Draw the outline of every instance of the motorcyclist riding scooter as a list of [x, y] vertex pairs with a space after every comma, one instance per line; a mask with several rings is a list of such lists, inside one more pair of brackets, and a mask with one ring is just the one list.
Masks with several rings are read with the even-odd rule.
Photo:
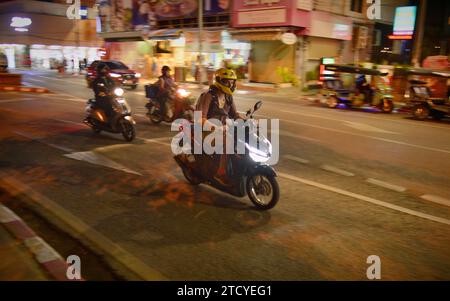
[[[254, 126], [244, 137], [238, 137], [232, 142], [235, 146], [239, 144], [245, 145], [246, 150], [244, 155], [227, 155], [225, 148], [222, 154], [209, 155], [203, 154], [180, 154], [174, 157], [180, 166], [187, 180], [194, 185], [206, 182], [216, 188], [239, 197], [245, 196], [246, 192], [250, 199], [258, 208], [266, 210], [274, 207], [279, 200], [279, 190], [274, 169], [266, 164], [270, 158], [272, 149], [271, 144], [265, 137], [259, 135], [260, 148], [251, 146], [247, 140], [250, 135], [259, 136]], [[261, 107], [262, 102], [258, 102], [253, 109], [248, 111], [245, 117], [240, 115], [237, 111], [232, 95], [235, 90], [237, 77], [234, 70], [222, 68], [215, 72], [215, 83], [210, 87], [209, 91], [201, 95], [196, 106], [196, 111], [202, 111], [201, 118], [195, 122], [204, 126], [210, 123], [210, 128], [217, 128], [217, 124], [211, 123], [212, 119], [217, 119], [222, 123], [223, 137], [225, 142], [228, 138], [226, 120], [247, 119], [255, 125], [256, 121], [252, 119], [253, 113]], [[202, 143], [196, 142], [194, 137], [194, 143]]]
[[122, 133], [125, 140], [130, 141], [134, 139], [135, 135], [135, 130], [134, 126], [135, 122], [131, 116], [131, 110], [126, 100], [122, 97], [124, 93], [123, 89], [115, 87], [114, 81], [109, 76], [109, 69], [107, 65], [100, 63], [97, 69], [97, 76], [92, 85], [95, 95], [95, 100], [89, 99], [86, 110], [87, 115], [84, 121], [84, 123], [91, 127], [95, 133], [100, 133], [102, 130], [114, 133]]
[[192, 122], [193, 120], [194, 107], [192, 105], [192, 100], [190, 96], [190, 93], [183, 89], [177, 87], [174, 81], [170, 75], [170, 68], [167, 66], [162, 66], [162, 73], [157, 82], [151, 85], [145, 85], [146, 93], [146, 97], [149, 98], [149, 102], [145, 105], [148, 111], [146, 114], [153, 123], [157, 124], [162, 121], [171, 122], [179, 118], [184, 118]]

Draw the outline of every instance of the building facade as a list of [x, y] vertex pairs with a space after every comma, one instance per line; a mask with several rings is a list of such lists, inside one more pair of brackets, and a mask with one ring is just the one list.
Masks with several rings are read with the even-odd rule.
[[48, 69], [55, 68], [65, 60], [68, 67], [77, 70], [80, 61], [91, 61], [99, 58], [99, 49], [103, 42], [97, 35], [96, 29], [95, 10], [87, 9], [86, 19], [80, 20], [72, 20], [67, 17], [67, 11], [70, 5], [37, 1], [18, 0], [5, 2], [0, 4], [0, 50], [6, 54], [8, 59], [8, 64], [10, 68], [28, 67]]

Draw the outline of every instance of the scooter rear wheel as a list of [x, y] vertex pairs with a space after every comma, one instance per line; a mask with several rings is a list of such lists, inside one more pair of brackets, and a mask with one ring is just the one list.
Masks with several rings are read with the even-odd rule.
[[254, 205], [259, 209], [264, 210], [268, 210], [274, 207], [277, 203], [279, 199], [279, 186], [275, 178], [271, 176], [260, 174], [256, 174], [251, 176], [247, 180], [247, 192], [248, 196]]

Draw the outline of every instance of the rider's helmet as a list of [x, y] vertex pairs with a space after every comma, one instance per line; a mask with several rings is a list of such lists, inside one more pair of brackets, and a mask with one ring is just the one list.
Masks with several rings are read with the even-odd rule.
[[171, 70], [169, 66], [165, 65], [161, 68], [161, 73], [165, 74], [163, 73], [167, 72], [170, 72]]
[[103, 63], [99, 63], [96, 69], [97, 73], [97, 75], [102, 76], [107, 75], [109, 72], [109, 66], [107, 64]]
[[230, 95], [232, 95], [236, 88], [236, 83], [237, 77], [235, 71], [231, 69], [221, 68], [215, 72], [214, 78], [215, 76], [215, 81], [214, 85], [218, 88], [224, 93]]

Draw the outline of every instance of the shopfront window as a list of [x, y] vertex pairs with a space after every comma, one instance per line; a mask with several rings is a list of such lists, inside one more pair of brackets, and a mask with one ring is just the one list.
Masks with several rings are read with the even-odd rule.
[[362, 1], [364, 0], [352, 0], [351, 3], [351, 11], [355, 12], [362, 13]]

